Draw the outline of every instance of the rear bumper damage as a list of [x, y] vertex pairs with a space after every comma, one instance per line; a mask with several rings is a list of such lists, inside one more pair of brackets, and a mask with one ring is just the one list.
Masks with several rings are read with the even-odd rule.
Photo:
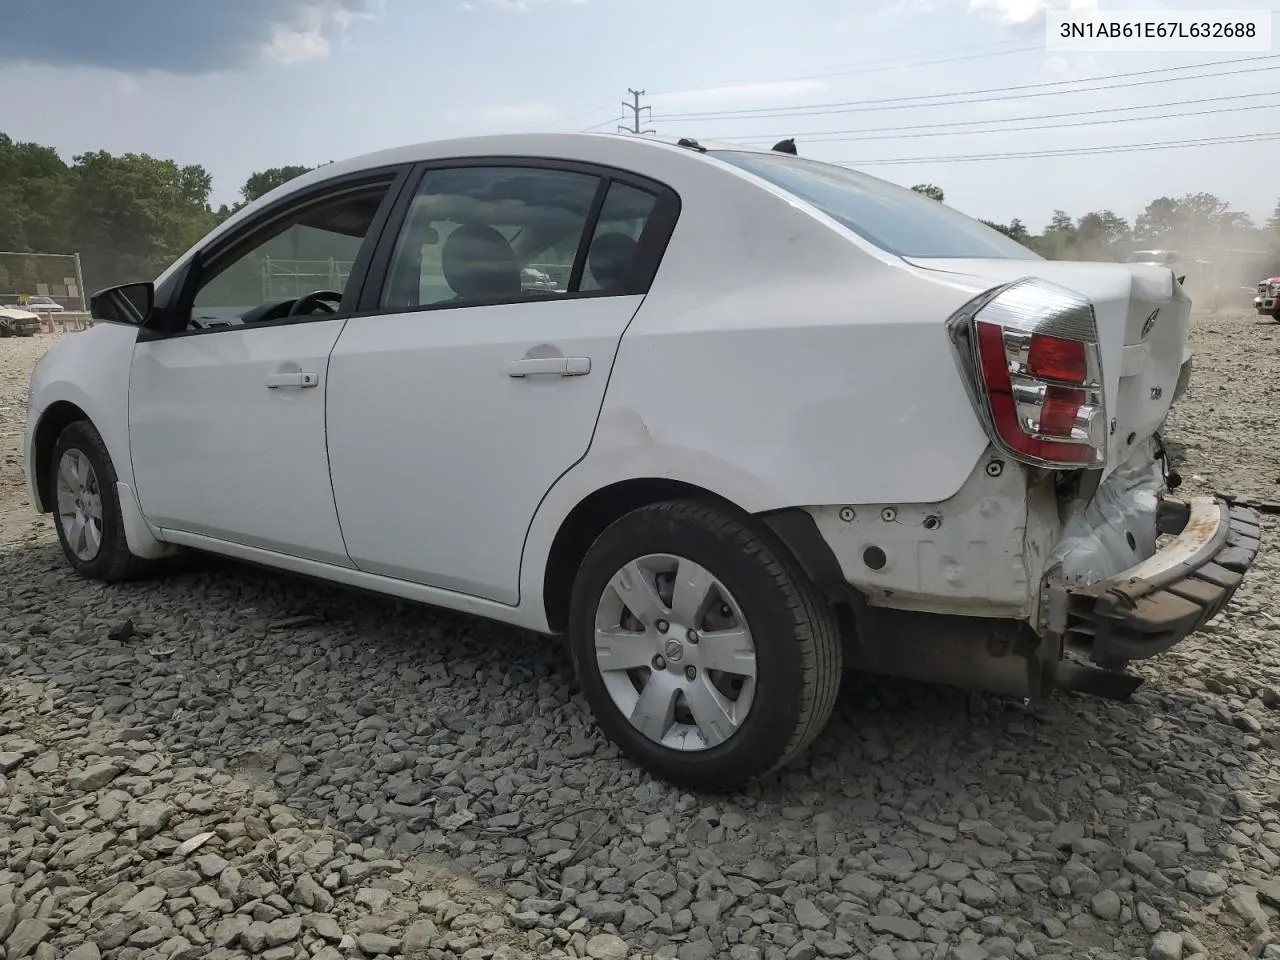
[[[1188, 502], [1164, 501], [1162, 513], [1162, 532], [1177, 534], [1148, 558], [1115, 575], [1088, 585], [1051, 584], [1048, 593], [1049, 631], [1062, 637], [1061, 659], [1051, 667], [1051, 685], [1120, 699], [1132, 692], [1142, 680], [1122, 671], [1127, 662], [1158, 656], [1204, 626], [1227, 605], [1257, 557], [1262, 536], [1259, 512], [1223, 497], [1199, 497]], [[1178, 518], [1176, 530], [1167, 529], [1171, 518]]]

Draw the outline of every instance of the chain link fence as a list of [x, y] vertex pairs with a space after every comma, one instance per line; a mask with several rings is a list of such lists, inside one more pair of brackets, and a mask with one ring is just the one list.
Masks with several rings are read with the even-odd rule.
[[84, 289], [79, 253], [64, 254], [0, 251], [0, 308], [17, 308], [33, 312], [40, 316], [44, 329], [66, 328], [79, 329], [89, 324], [88, 294]]

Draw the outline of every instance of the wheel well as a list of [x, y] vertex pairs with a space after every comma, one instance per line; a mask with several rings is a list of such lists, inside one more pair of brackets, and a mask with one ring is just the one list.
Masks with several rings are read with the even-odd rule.
[[36, 488], [39, 499], [41, 512], [49, 512], [53, 501], [51, 459], [53, 449], [59, 435], [72, 422], [90, 419], [79, 407], [67, 401], [57, 401], [50, 406], [41, 417], [35, 433], [34, 448]]
[[740, 509], [722, 497], [695, 485], [668, 479], [646, 479], [623, 481], [598, 490], [579, 503], [564, 520], [553, 542], [547, 561], [543, 590], [544, 607], [551, 630], [558, 633], [566, 629], [573, 585], [580, 565], [590, 547], [608, 526], [631, 511], [655, 503], [676, 499], [694, 499], [709, 501], [738, 513]]

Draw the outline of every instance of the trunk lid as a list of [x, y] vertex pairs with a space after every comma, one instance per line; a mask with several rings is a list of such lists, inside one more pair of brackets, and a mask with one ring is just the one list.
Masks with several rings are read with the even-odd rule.
[[1105, 475], [1119, 466], [1162, 426], [1172, 404], [1182, 366], [1190, 357], [1187, 340], [1191, 302], [1170, 268], [1153, 265], [1068, 261], [906, 258], [914, 267], [976, 279], [988, 287], [1034, 276], [1077, 292], [1092, 301], [1096, 317], [1109, 428]]

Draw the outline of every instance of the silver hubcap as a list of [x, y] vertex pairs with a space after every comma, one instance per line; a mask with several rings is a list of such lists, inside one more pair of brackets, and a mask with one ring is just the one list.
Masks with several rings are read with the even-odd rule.
[[101, 496], [97, 478], [87, 457], [81, 450], [69, 449], [60, 458], [56, 480], [56, 491], [59, 522], [67, 544], [76, 557], [85, 562], [93, 561], [101, 549], [103, 524]]
[[752, 636], [735, 598], [708, 570], [686, 558], [660, 554], [641, 557], [622, 568], [611, 579], [598, 604], [595, 625], [595, 658], [605, 685], [617, 708], [650, 740], [675, 750], [707, 750], [728, 740], [746, 719], [755, 696], [757, 664]]

